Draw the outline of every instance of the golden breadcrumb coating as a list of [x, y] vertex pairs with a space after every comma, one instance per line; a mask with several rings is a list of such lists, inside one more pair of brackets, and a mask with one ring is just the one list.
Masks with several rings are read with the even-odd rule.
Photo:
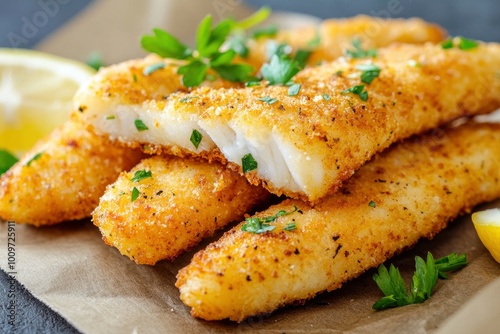
[[446, 37], [446, 31], [437, 25], [426, 22], [419, 18], [403, 19], [385, 19], [361, 15], [343, 19], [326, 19], [317, 26], [309, 26], [286, 30], [280, 30], [274, 38], [261, 38], [250, 41], [250, 54], [248, 59], [242, 59], [258, 68], [266, 61], [270, 42], [289, 44], [293, 50], [303, 49], [312, 51], [307, 63], [314, 65], [326, 61], [333, 60], [343, 55], [345, 50], [353, 49], [353, 40], [358, 39], [363, 49], [368, 49], [384, 47], [394, 43], [420, 44], [427, 42], [438, 43]]
[[[100, 230], [106, 244], [116, 247], [121, 253], [137, 263], [153, 265], [158, 261], [164, 259], [172, 260], [180, 254], [229, 223], [241, 220], [244, 214], [253, 210], [255, 206], [268, 200], [271, 196], [264, 188], [250, 185], [245, 178], [219, 164], [213, 164], [174, 157], [155, 156], [144, 160], [128, 172], [123, 172], [116, 182], [108, 186], [93, 214], [93, 222]], [[133, 181], [136, 173], [152, 174], [141, 181]], [[137, 198], [132, 201], [132, 194], [134, 187], [138, 192]]]
[[[413, 245], [421, 238], [432, 238], [460, 213], [469, 212], [477, 204], [500, 197], [500, 124], [467, 124], [455, 129], [437, 130], [432, 134], [408, 140], [387, 150], [365, 165], [335, 194], [323, 199], [314, 207], [298, 200], [289, 199], [260, 213], [255, 217], [266, 217], [274, 215], [281, 210], [292, 211], [297, 207], [298, 211], [278, 218], [274, 231], [259, 234], [241, 231], [242, 224], [225, 233], [223, 237], [195, 255], [190, 264], [179, 271], [177, 283], [182, 301], [190, 307], [193, 316], [209, 320], [229, 319], [239, 321], [256, 314], [270, 312], [281, 306], [310, 298], [322, 291], [340, 288], [343, 283], [358, 276], [369, 268], [376, 267], [392, 256]], [[295, 223], [296, 230], [285, 231], [284, 227], [291, 222]]]
[[86, 130], [71, 120], [52, 132], [48, 137], [41, 140], [30, 150], [8, 171], [0, 177], [0, 217], [5, 220], [31, 224], [36, 226], [57, 224], [61, 222], [89, 217], [104, 192], [106, 186], [115, 180], [121, 171], [129, 169], [139, 162], [143, 155], [140, 151], [115, 146], [107, 141]]

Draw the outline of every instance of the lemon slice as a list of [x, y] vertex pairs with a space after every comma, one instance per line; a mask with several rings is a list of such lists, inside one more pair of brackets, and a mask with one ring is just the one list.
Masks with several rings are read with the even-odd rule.
[[95, 73], [93, 69], [85, 64], [75, 61], [31, 50], [0, 48], [0, 149], [6, 149], [18, 154], [29, 149], [37, 140], [51, 132], [53, 129], [67, 120], [72, 104], [72, 98], [78, 87]]
[[476, 212], [472, 214], [472, 220], [475, 228], [480, 239], [484, 245], [489, 251], [496, 261], [500, 263], [500, 209], [492, 209]]

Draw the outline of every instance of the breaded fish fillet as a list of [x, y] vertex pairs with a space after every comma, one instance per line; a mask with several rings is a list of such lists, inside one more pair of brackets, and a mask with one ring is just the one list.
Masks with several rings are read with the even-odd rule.
[[305, 49], [313, 50], [308, 60], [309, 64], [316, 64], [326, 61], [333, 60], [343, 55], [346, 50], [353, 48], [353, 39], [358, 39], [364, 49], [368, 49], [384, 47], [394, 43], [406, 43], [419, 44], [427, 42], [438, 43], [446, 37], [446, 31], [437, 25], [426, 22], [418, 18], [404, 19], [385, 19], [363, 15], [359, 15], [351, 18], [341, 19], [328, 19], [323, 21], [317, 26], [309, 26], [286, 30], [281, 30], [272, 38], [261, 38], [254, 40], [250, 40], [250, 55], [245, 61], [258, 68], [268, 60], [269, 43], [288, 43], [293, 50]]
[[[264, 188], [250, 185], [245, 178], [219, 164], [213, 164], [174, 157], [155, 156], [144, 160], [128, 172], [123, 172], [116, 182], [108, 186], [93, 214], [93, 222], [100, 230], [106, 244], [116, 247], [121, 253], [137, 263], [153, 265], [158, 261], [164, 259], [172, 260], [180, 254], [229, 223], [241, 220], [244, 214], [253, 210], [255, 206], [269, 200], [270, 194]], [[146, 177], [136, 182], [137, 177], [145, 173]], [[133, 190], [137, 188], [137, 198], [133, 199]]]
[[138, 163], [143, 156], [142, 152], [128, 148], [119, 147], [96, 135], [70, 120], [54, 131], [46, 138], [41, 140], [21, 158], [19, 162], [8, 171], [0, 177], [0, 217], [5, 220], [31, 224], [36, 226], [49, 225], [65, 221], [81, 219], [89, 216], [97, 204], [107, 185], [115, 181], [120, 172], [131, 168]]
[[[150, 150], [161, 148], [180, 156], [193, 155], [230, 162], [230, 166], [240, 171], [248, 171], [243, 164], [244, 158], [251, 162], [251, 171], [244, 173], [253, 184], [261, 183], [272, 192], [313, 202], [334, 191], [373, 155], [396, 141], [438, 126], [462, 116], [488, 113], [500, 107], [500, 81], [494, 69], [500, 68], [500, 44], [482, 44], [471, 50], [443, 49], [441, 45], [396, 45], [380, 50], [377, 58], [348, 60], [343, 58], [320, 66], [306, 68], [294, 77], [294, 82], [301, 85], [299, 94], [289, 97], [287, 85], [216, 89], [203, 87], [188, 93], [175, 93], [163, 99], [154, 86], [145, 85], [123, 90], [121, 78], [122, 72], [108, 69], [75, 96], [76, 109], [82, 110], [78, 116], [97, 131], [133, 146], [147, 145]], [[367, 66], [378, 69], [377, 75], [370, 84], [362, 82]], [[161, 80], [171, 75], [168, 69], [155, 71], [148, 80]], [[190, 140], [195, 132], [202, 140], [197, 147]], [[138, 129], [136, 122], [145, 126]]]
[[[196, 254], [188, 266], [180, 270], [176, 284], [183, 302], [190, 307], [193, 316], [209, 320], [229, 319], [239, 321], [256, 314], [270, 312], [281, 306], [310, 298], [322, 291], [340, 288], [343, 283], [358, 276], [369, 268], [376, 267], [392, 256], [413, 245], [421, 238], [432, 238], [459, 214], [470, 211], [477, 204], [500, 197], [500, 124], [468, 124], [447, 131], [408, 140], [387, 150], [365, 165], [348, 180], [339, 192], [322, 200], [314, 207], [302, 201], [289, 199], [260, 213], [255, 217], [270, 217], [283, 210], [289, 213], [268, 224], [276, 227], [270, 232], [255, 234], [241, 230], [243, 223], [224, 234], [222, 238]], [[283, 228], [294, 222], [296, 229], [287, 231]]]

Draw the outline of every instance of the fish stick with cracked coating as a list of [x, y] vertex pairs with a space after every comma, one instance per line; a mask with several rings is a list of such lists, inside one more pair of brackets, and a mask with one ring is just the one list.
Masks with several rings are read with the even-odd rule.
[[[399, 140], [444, 124], [462, 116], [489, 113], [500, 107], [500, 81], [494, 69], [500, 68], [500, 43], [481, 43], [474, 49], [462, 50], [457, 47], [445, 49], [440, 45], [431, 44], [419, 45], [399, 44], [378, 50], [377, 58], [361, 59], [340, 59], [320, 66], [305, 68], [294, 77], [294, 82], [301, 85], [299, 93], [293, 97], [288, 94], [289, 86], [280, 85], [214, 89], [202, 87], [189, 93], [175, 93], [164, 99], [154, 98], [155, 91], [143, 93], [137, 100], [133, 94], [120, 95], [118, 91], [108, 97], [98, 90], [81, 90], [75, 97], [76, 108], [85, 109], [78, 116], [97, 131], [133, 145], [148, 144], [148, 147], [161, 147], [181, 156], [192, 155], [229, 162], [229, 166], [243, 173], [254, 184], [262, 183], [270, 192], [308, 200], [313, 202], [334, 191], [373, 155]], [[379, 71], [370, 84], [363, 83], [363, 66], [375, 66]], [[201, 134], [201, 141], [196, 148], [189, 139], [195, 130]], [[133, 124], [138, 117], [149, 130], [139, 132]], [[243, 168], [244, 157], [253, 164], [253, 168]], [[163, 76], [160, 69], [151, 75]], [[111, 123], [107, 118], [110, 114], [115, 118]]]
[[140, 161], [144, 154], [140, 151], [116, 146], [90, 132], [73, 121], [69, 120], [59, 128], [55, 130], [46, 138], [41, 140], [30, 150], [10, 169], [0, 177], [0, 217], [5, 220], [31, 224], [36, 226], [49, 225], [71, 220], [78, 220], [89, 216], [97, 204], [107, 185], [115, 181], [121, 171], [131, 168]]
[[[175, 157], [157, 156], [143, 160], [129, 172], [123, 172], [116, 182], [108, 186], [93, 214], [93, 222], [100, 230], [106, 244], [116, 247], [121, 253], [137, 263], [153, 265], [160, 260], [167, 259], [171, 260], [227, 224], [241, 220], [245, 214], [254, 210], [255, 206], [267, 202], [272, 195], [263, 188], [249, 184], [245, 178], [217, 163], [210, 164], [203, 162]], [[146, 176], [139, 180], [141, 174]]]
[[353, 49], [353, 42], [356, 38], [364, 49], [373, 49], [387, 46], [393, 43], [406, 43], [419, 44], [427, 42], [438, 43], [446, 37], [446, 32], [440, 27], [417, 18], [403, 19], [384, 19], [363, 15], [342, 19], [326, 19], [317, 26], [312, 25], [293, 29], [283, 29], [278, 31], [276, 37], [252, 39], [249, 42], [250, 53], [248, 58], [242, 60], [251, 64], [258, 69], [264, 62], [268, 61], [269, 43], [274, 43], [278, 44], [285, 43], [289, 44], [293, 50], [303, 49], [312, 51], [307, 63], [314, 65], [326, 61], [333, 60], [343, 55], [346, 50]]
[[[163, 59], [153, 54], [141, 59], [135, 59], [101, 69], [91, 82], [80, 89], [75, 98], [75, 102], [78, 118], [84, 115], [89, 107], [91, 113], [102, 112], [108, 122], [100, 122], [98, 126], [89, 121], [94, 131], [102, 135], [106, 135], [130, 146], [145, 148], [146, 153], [171, 153], [185, 157], [186, 151], [180, 146], [150, 145], [163, 142], [156, 138], [159, 134], [151, 131], [141, 131], [140, 141], [130, 137], [128, 133], [137, 131], [134, 122], [145, 108], [151, 107], [153, 111], [163, 106], [167, 97], [172, 93], [178, 91], [189, 91], [182, 83], [181, 77], [176, 70], [186, 62], [169, 59]], [[324, 21], [319, 27], [311, 26], [288, 30], [280, 30], [275, 39], [261, 38], [249, 42], [250, 54], [248, 58], [240, 58], [239, 62], [252, 64], [257, 72], [268, 59], [268, 43], [289, 43], [294, 52], [302, 48], [312, 48], [306, 43], [320, 35], [319, 45], [313, 48], [307, 64], [314, 65], [321, 61], [327, 61], [335, 59], [343, 54], [344, 48], [357, 37], [364, 47], [383, 47], [395, 42], [415, 43], [438, 42], [446, 36], [442, 28], [418, 19], [391, 19], [385, 20], [363, 16], [346, 19], [333, 19]], [[206, 81], [201, 84], [212, 88], [237, 87], [242, 85], [218, 79], [214, 81]], [[177, 130], [183, 133], [190, 132], [197, 124], [194, 120], [183, 124]], [[164, 61], [165, 67], [148, 75], [144, 74], [146, 68]], [[203, 142], [197, 152], [204, 152], [210, 148]], [[125, 111], [115, 115], [120, 109]], [[109, 123], [109, 118], [117, 120]], [[121, 129], [115, 132], [116, 126]], [[190, 142], [184, 142], [186, 146]]]
[[[243, 223], [228, 231], [217, 241], [195, 255], [189, 265], [180, 270], [176, 282], [182, 301], [190, 307], [193, 316], [209, 320], [230, 319], [238, 322], [252, 315], [270, 312], [284, 305], [306, 300], [325, 290], [329, 291], [340, 288], [342, 284], [381, 264], [392, 256], [413, 245], [421, 238], [432, 238], [461, 213], [469, 212], [477, 204], [500, 197], [500, 124], [471, 124], [411, 139], [390, 148], [365, 165], [348, 180], [338, 192], [321, 200], [315, 207], [298, 200], [288, 199], [260, 213], [255, 217], [270, 217], [283, 210], [288, 213], [269, 223], [274, 229], [270, 232], [255, 234], [242, 230]], [[297, 228], [288, 232], [283, 228], [292, 222]]]

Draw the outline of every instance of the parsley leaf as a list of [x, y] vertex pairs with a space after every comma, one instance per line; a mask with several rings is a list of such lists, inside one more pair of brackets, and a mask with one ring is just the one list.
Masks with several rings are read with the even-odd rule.
[[299, 92], [302, 84], [296, 83], [290, 86], [288, 90], [288, 95], [290, 96], [294, 96], [298, 95]]
[[370, 201], [368, 205], [371, 207], [375, 208], [376, 207], [376, 203], [372, 200], [373, 201]]
[[283, 229], [283, 230], [287, 231], [291, 231], [296, 229], [297, 228], [295, 223], [293, 222], [291, 222], [287, 224]]
[[133, 187], [131, 195], [131, 202], [133, 202], [138, 198], [140, 193], [138, 189], [135, 187]]
[[8, 151], [6, 150], [0, 149], [0, 175], [4, 174], [7, 171], [15, 164], [18, 160], [15, 156]]
[[139, 132], [144, 131], [149, 129], [143, 122], [141, 119], [136, 119], [134, 122], [136, 128]]
[[271, 225], [268, 223], [263, 222], [260, 218], [246, 218], [245, 220], [245, 224], [242, 225], [241, 230], [246, 232], [250, 232], [255, 234], [259, 234], [274, 230], [276, 226]]
[[381, 69], [377, 65], [371, 64], [361, 64], [355, 67], [357, 68], [357, 69], [362, 71], [361, 76], [361, 80], [362, 82], [367, 84], [371, 84], [372, 81], [379, 76]]
[[251, 154], [246, 154], [246, 155], [242, 157], [242, 167], [243, 173], [246, 173], [250, 171], [254, 170], [258, 168], [258, 164], [255, 160]]
[[352, 42], [353, 49], [348, 50], [350, 49], [345, 50], [345, 55], [350, 58], [369, 58], [369, 57], [373, 58], [377, 57], [377, 50], [375, 49], [368, 49], [364, 50], [361, 45], [361, 41], [359, 38], [355, 38]]
[[455, 38], [449, 38], [442, 42], [441, 45], [443, 49], [450, 49], [454, 47], [458, 47], [460, 50], [464, 50], [465, 51], [473, 49], [479, 46], [479, 44], [477, 41], [459, 36]]
[[270, 26], [258, 29], [255, 30], [251, 35], [253, 39], [258, 39], [264, 37], [273, 37], [277, 34], [278, 30], [278, 29], [277, 25], [270, 25]]
[[234, 82], [244, 82], [252, 78], [252, 74], [254, 70], [251, 65], [243, 64], [227, 64], [214, 67], [213, 68], [223, 79]]
[[259, 100], [264, 102], [270, 105], [278, 101], [278, 100], [279, 99], [275, 98], [269, 96], [266, 96], [259, 98]]
[[368, 93], [365, 89], [364, 91], [365, 85], [361, 84], [362, 85], [357, 85], [349, 88], [341, 92], [341, 94], [345, 94], [352, 93], [359, 96], [359, 98], [363, 101], [367, 101], [368, 97]]
[[195, 128], [192, 132], [190, 139], [190, 140], [195, 147], [197, 150], [199, 146], [203, 137], [201, 133], [197, 130]]
[[405, 283], [398, 269], [391, 264], [389, 270], [383, 265], [379, 265], [378, 272], [373, 278], [385, 296], [376, 302], [372, 307], [374, 310], [382, 310], [388, 308], [402, 306], [417, 303], [421, 303], [431, 297], [431, 293], [437, 282], [438, 278], [446, 278], [445, 272], [457, 270], [466, 265], [466, 259], [465, 254], [461, 255], [454, 253], [442, 258], [435, 260], [430, 252], [427, 255], [427, 262], [417, 255], [416, 259], [415, 270], [410, 287], [410, 293], [408, 294]]
[[186, 65], [182, 66], [178, 68], [178, 74], [182, 74], [182, 82], [184, 86], [188, 87], [192, 87], [197, 86], [202, 83], [205, 78], [207, 72], [208, 66], [204, 63], [198, 60], [195, 60], [190, 63]]
[[144, 179], [153, 177], [152, 176], [152, 172], [150, 171], [143, 170], [139, 170], [135, 172], [134, 175], [130, 180], [133, 182], [138, 182]]
[[187, 46], [183, 44], [177, 39], [170, 34], [160, 29], [157, 28], [153, 29], [154, 36], [150, 36], [146, 35], [141, 38], [141, 45], [143, 49], [151, 53], [155, 53], [164, 58], [185, 59], [190, 56], [192, 52]]
[[291, 78], [300, 71], [300, 67], [297, 62], [291, 59], [287, 56], [283, 56], [273, 55], [270, 62], [263, 65], [261, 69], [261, 73], [264, 78], [269, 81], [269, 85], [281, 84], [285, 84], [290, 81]]
[[[254, 217], [246, 218], [244, 223], [241, 228], [242, 231], [250, 232], [252, 233], [259, 234], [274, 230], [277, 227], [268, 223], [276, 221], [279, 217], [291, 214], [299, 210], [295, 205], [294, 210], [287, 212], [286, 210], [282, 210], [278, 211], [275, 215], [264, 217]], [[288, 231], [296, 229], [295, 223], [288, 223], [283, 229]]]
[[29, 160], [28, 161], [26, 164], [26, 166], [30, 167], [30, 166], [33, 162], [37, 160], [42, 156], [44, 152], [42, 152], [44, 151], [40, 152], [36, 154]]
[[468, 50], [476, 48], [479, 44], [478, 42], [474, 40], [468, 39], [461, 37], [459, 37], [459, 39], [458, 48], [462, 50]]

